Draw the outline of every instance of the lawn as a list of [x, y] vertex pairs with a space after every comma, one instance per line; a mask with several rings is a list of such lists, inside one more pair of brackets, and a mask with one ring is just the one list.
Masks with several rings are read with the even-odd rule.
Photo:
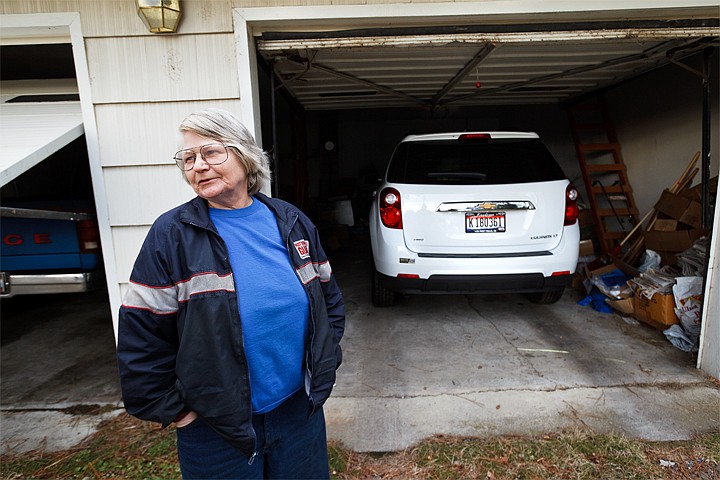
[[[332, 478], [345, 479], [548, 479], [720, 479], [720, 433], [704, 435], [688, 441], [676, 442], [649, 442], [630, 439], [620, 436], [600, 436], [579, 432], [550, 434], [540, 438], [516, 437], [471, 438], [436, 436], [404, 451], [389, 453], [356, 453], [334, 443], [329, 444]], [[173, 428], [163, 429], [124, 414], [102, 424], [97, 433], [82, 444], [70, 450], [50, 453], [37, 451], [15, 456], [1, 455], [0, 479], [104, 479], [157, 479], [180, 478], [175, 449], [175, 437]]]

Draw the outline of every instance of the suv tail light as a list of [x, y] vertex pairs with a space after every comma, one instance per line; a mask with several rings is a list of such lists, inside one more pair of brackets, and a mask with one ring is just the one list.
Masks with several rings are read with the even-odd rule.
[[395, 229], [402, 229], [402, 216], [400, 194], [395, 188], [385, 188], [380, 192], [379, 201], [380, 218], [384, 226]]
[[578, 202], [579, 193], [575, 187], [571, 184], [569, 184], [566, 189], [566, 198], [565, 207], [564, 226], [573, 225], [577, 220], [579, 215], [579, 211]]
[[96, 222], [92, 220], [81, 220], [77, 222], [77, 231], [80, 250], [81, 253], [91, 253], [99, 249], [99, 233]]

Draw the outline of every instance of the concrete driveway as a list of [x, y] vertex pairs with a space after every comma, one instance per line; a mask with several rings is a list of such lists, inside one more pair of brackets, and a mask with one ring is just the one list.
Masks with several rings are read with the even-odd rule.
[[695, 359], [672, 346], [661, 332], [613, 314], [603, 314], [577, 304], [585, 292], [568, 290], [559, 303], [547, 306], [533, 304], [520, 295], [408, 295], [392, 308], [376, 309], [369, 302], [370, 255], [365, 242], [355, 241], [353, 246], [337, 253], [330, 259], [346, 300], [348, 316], [344, 348], [345, 361], [326, 409], [330, 436], [357, 451], [391, 451], [403, 449], [434, 434], [467, 435], [541, 434], [566, 430], [581, 430], [602, 433], [613, 432], [650, 440], [682, 440], [701, 432], [720, 431], [720, 392], [717, 385], [695, 368]]
[[[720, 431], [720, 390], [694, 366], [694, 359], [672, 346], [659, 331], [576, 305], [583, 292], [569, 290], [558, 304], [538, 307], [519, 295], [469, 296], [408, 296], [390, 309], [375, 309], [369, 299], [370, 254], [366, 238], [354, 238], [330, 257], [345, 298], [348, 313], [344, 357], [334, 392], [326, 407], [329, 437], [357, 451], [390, 451], [403, 449], [434, 434], [475, 435], [534, 434], [580, 429], [599, 433], [614, 432], [651, 440], [683, 440], [701, 432]], [[66, 448], [90, 434], [101, 419], [121, 412], [109, 308], [103, 295], [89, 294], [59, 298], [11, 299], [16, 304], [2, 303], [2, 381], [1, 392], [2, 452]]]
[[51, 451], [69, 448], [93, 433], [100, 421], [121, 412], [121, 398], [114, 354], [115, 345], [108, 301], [105, 291], [80, 294], [17, 297], [2, 300], [0, 364], [0, 432], [2, 453], [17, 452], [39, 449]]

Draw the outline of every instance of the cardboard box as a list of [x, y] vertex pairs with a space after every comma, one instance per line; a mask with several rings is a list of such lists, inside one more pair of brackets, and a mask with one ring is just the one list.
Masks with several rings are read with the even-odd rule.
[[652, 230], [661, 231], [674, 231], [678, 229], [678, 220], [670, 219], [656, 219], [653, 225]]
[[702, 211], [701, 204], [696, 201], [691, 201], [688, 207], [678, 220], [682, 223], [689, 225], [696, 228], [700, 228], [702, 225]]
[[618, 267], [611, 263], [606, 265], [595, 268], [593, 268], [589, 265], [585, 265], [584, 270], [585, 276], [591, 279], [595, 276], [599, 276], [613, 271], [617, 269]]
[[668, 216], [673, 219], [678, 220], [685, 212], [691, 203], [690, 199], [676, 195], [666, 190], [664, 190], [655, 206], [655, 210]]
[[671, 265], [675, 265], [678, 263], [677, 252], [673, 252], [655, 251], [660, 255], [661, 259], [661, 266]]
[[674, 324], [679, 323], [674, 311], [675, 303], [673, 294], [662, 294], [656, 293], [651, 299], [639, 294], [633, 297], [634, 299], [633, 305], [635, 318], [656, 328], [664, 330]]
[[690, 230], [662, 231], [651, 230], [643, 233], [646, 248], [656, 251], [671, 252], [681, 252], [691, 247], [695, 240], [708, 233], [706, 229], [696, 228]]
[[592, 278], [595, 276], [600, 276], [618, 269], [624, 273], [632, 277], [638, 276], [640, 274], [639, 270], [624, 262], [617, 258], [613, 257], [612, 262], [606, 265], [602, 265], [591, 269], [591, 264], [584, 266], [584, 273], [587, 278]]
[[634, 297], [628, 297], [630, 298], [618, 299], [607, 299], [606, 302], [610, 307], [619, 312], [628, 315], [634, 315]]
[[[679, 195], [672, 194], [668, 190], [664, 190], [660, 198], [655, 206], [656, 211], [687, 225], [697, 228], [702, 227], [701, 218], [702, 210], [701, 205], [698, 201]], [[653, 230], [666, 230], [670, 228], [664, 229], [661, 220], [656, 220]], [[657, 223], [661, 223], [660, 228]]]
[[628, 275], [632, 277], [639, 276], [641, 272], [636, 268], [629, 264], [616, 257], [613, 257], [613, 264], [623, 272]]

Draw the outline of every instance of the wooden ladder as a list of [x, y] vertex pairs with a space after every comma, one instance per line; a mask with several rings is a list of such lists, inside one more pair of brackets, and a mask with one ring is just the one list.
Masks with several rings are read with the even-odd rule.
[[570, 106], [566, 110], [583, 178], [597, 238], [602, 253], [617, 256], [620, 252], [620, 243], [638, 222], [638, 212], [633, 195], [633, 190], [628, 180], [619, 142], [605, 102], [601, 96]]

